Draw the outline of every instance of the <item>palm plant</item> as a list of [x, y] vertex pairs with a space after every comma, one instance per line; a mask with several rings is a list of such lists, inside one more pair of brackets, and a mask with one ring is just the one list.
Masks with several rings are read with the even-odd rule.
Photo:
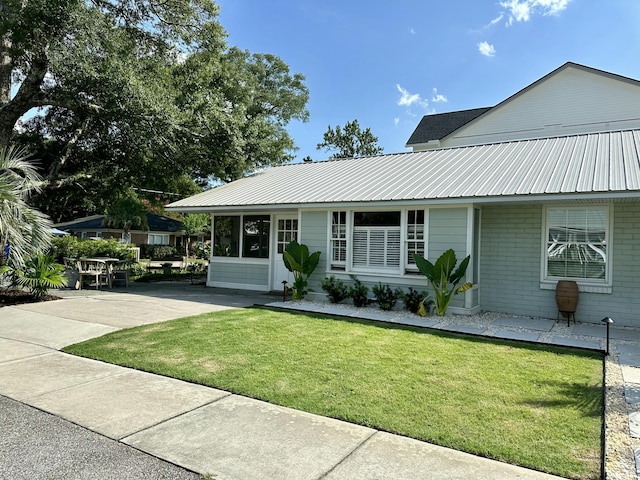
[[29, 156], [23, 148], [5, 147], [0, 147], [0, 242], [2, 247], [9, 246], [1, 261], [14, 268], [22, 268], [28, 258], [47, 250], [50, 245], [51, 239], [50, 229], [52, 225], [48, 217], [44, 214], [28, 205], [27, 200], [30, 194], [41, 191], [42, 180], [32, 163], [28, 161]]
[[64, 271], [64, 266], [55, 262], [52, 256], [43, 254], [39, 254], [28, 259], [24, 268], [15, 270], [18, 284], [28, 289], [35, 299], [39, 299], [46, 295], [50, 288], [59, 288], [63, 286], [67, 280]]

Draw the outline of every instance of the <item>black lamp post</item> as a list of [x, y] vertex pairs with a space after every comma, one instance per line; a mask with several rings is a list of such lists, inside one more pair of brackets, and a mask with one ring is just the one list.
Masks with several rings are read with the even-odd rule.
[[615, 322], [612, 318], [608, 317], [601, 319], [601, 323], [602, 322], [606, 324], [606, 348], [605, 355], [609, 356], [609, 349], [610, 329], [610, 325]]

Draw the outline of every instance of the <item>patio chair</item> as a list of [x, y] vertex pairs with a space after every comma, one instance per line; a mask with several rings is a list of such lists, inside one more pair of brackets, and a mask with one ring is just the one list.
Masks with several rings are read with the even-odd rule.
[[124, 260], [113, 265], [112, 278], [112, 283], [118, 283], [123, 282], [125, 287], [129, 287], [130, 275], [130, 269], [129, 271], [130, 261]]
[[79, 289], [82, 289], [85, 279], [89, 279], [91, 285], [91, 279], [95, 282], [96, 290], [98, 290], [101, 285], [110, 285], [110, 278], [108, 269], [106, 264], [103, 262], [92, 260], [81, 260], [83, 259], [77, 261], [77, 267], [79, 276], [78, 280], [79, 284]]

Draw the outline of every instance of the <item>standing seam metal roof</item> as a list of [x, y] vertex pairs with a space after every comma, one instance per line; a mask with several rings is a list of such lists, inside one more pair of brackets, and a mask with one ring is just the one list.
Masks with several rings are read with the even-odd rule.
[[640, 192], [640, 130], [620, 131], [517, 141], [484, 145], [287, 165], [268, 169], [259, 173], [170, 204], [168, 208], [181, 209], [234, 206], [249, 206], [324, 204], [347, 202], [454, 199], [475, 199], [500, 196], [522, 196], [542, 194], [576, 194], [602, 192]]

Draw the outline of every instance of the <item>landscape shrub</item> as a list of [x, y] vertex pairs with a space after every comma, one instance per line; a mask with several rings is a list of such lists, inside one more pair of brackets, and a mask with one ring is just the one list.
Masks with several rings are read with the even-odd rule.
[[177, 251], [175, 247], [168, 245], [140, 245], [141, 253], [141, 258], [146, 258], [150, 259], [159, 260], [177, 256]]
[[60, 237], [55, 237], [52, 241], [51, 254], [58, 263], [63, 263], [64, 257], [73, 258], [108, 257], [124, 260], [130, 260], [135, 258], [134, 250], [132, 249], [133, 245], [120, 243], [114, 239], [83, 240], [71, 235]]
[[380, 281], [377, 285], [373, 286], [372, 290], [380, 309], [386, 311], [392, 310], [402, 292], [399, 288], [393, 289], [388, 285], [383, 285]]
[[329, 299], [331, 303], [339, 303], [343, 300], [349, 297], [348, 291], [347, 287], [342, 280], [338, 279], [333, 275], [329, 277], [325, 278], [322, 284], [322, 289], [326, 292]]
[[353, 304], [357, 307], [362, 307], [366, 306], [369, 302], [368, 295], [369, 290], [367, 286], [361, 283], [359, 279], [352, 277], [354, 280], [354, 284], [348, 287], [348, 291], [349, 297], [353, 299]]
[[403, 293], [400, 297], [403, 301], [405, 309], [417, 315], [420, 303], [424, 301], [425, 308], [430, 308], [431, 304], [433, 304], [432, 300], [428, 299], [429, 295], [427, 291], [418, 291], [409, 286], [408, 292]]

